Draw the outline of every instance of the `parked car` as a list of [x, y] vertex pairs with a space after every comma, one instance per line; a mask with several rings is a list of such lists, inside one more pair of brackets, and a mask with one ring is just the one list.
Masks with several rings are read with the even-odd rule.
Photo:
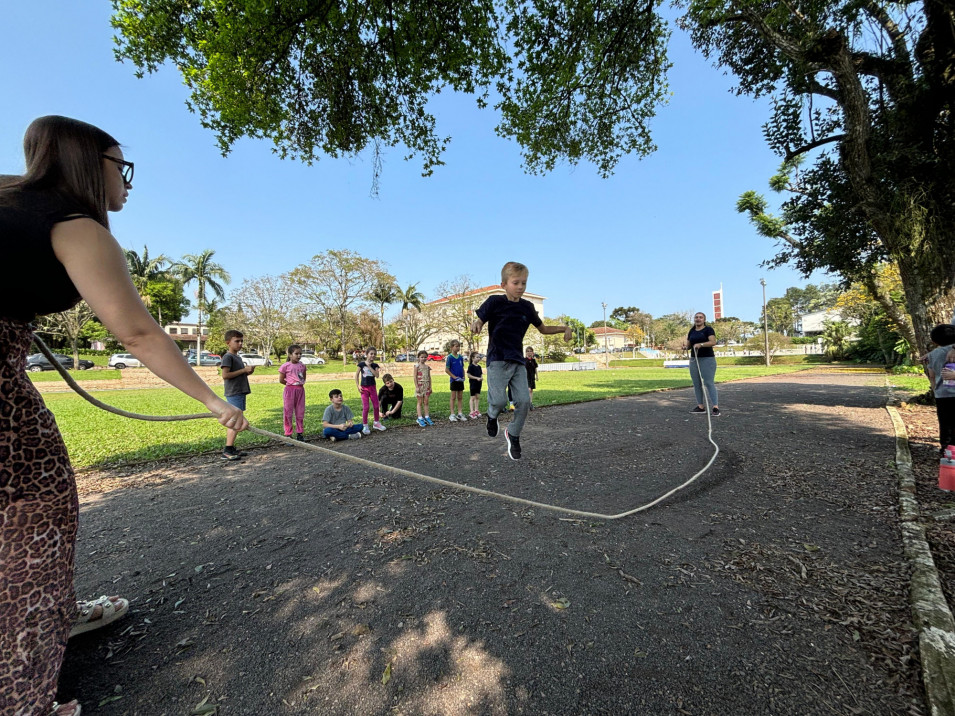
[[416, 362], [417, 358], [415, 353], [408, 352], [408, 353], [397, 354], [395, 361], [399, 362]]
[[[218, 367], [221, 362], [221, 356], [207, 351], [203, 351], [200, 355], [199, 364], [201, 366], [211, 366]], [[195, 350], [192, 349], [186, 352], [186, 359], [189, 364], [195, 366]]]
[[304, 350], [301, 356], [300, 362], [305, 365], [325, 365], [326, 360], [316, 355], [314, 351]]
[[122, 370], [128, 367], [142, 367], [142, 363], [136, 358], [130, 354], [126, 353], [121, 354], [112, 354], [108, 362], [108, 367]]
[[430, 361], [442, 361], [446, 358], [442, 354], [438, 353], [429, 353], [427, 360]]
[[[26, 370], [30, 372], [38, 372], [46, 370], [54, 370], [54, 366], [50, 362], [42, 353], [28, 355], [26, 363]], [[73, 369], [74, 362], [72, 357], [60, 354], [54, 354], [55, 357], [62, 366], [68, 369]], [[92, 361], [84, 360], [80, 359], [80, 369], [83, 370], [93, 367]]]
[[272, 366], [272, 361], [256, 353], [239, 353], [239, 355], [245, 365], [258, 367], [259, 366]]

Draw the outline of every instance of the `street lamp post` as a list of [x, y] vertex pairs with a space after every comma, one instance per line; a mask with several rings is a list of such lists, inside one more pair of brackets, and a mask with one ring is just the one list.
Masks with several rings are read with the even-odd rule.
[[605, 362], [607, 367], [609, 368], [609, 355], [608, 344], [607, 327], [606, 310], [607, 306], [606, 302], [602, 302], [603, 314], [604, 332], [605, 354]]
[[768, 319], [766, 307], [766, 283], [764, 279], [759, 279], [762, 287], [763, 301], [764, 331], [764, 347], [765, 363], [768, 368], [770, 365], [769, 344], [768, 333]]

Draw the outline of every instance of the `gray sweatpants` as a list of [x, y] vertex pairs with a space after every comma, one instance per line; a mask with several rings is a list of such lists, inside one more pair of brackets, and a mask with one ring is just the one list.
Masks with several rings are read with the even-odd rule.
[[[690, 360], [689, 368], [695, 395], [698, 405], [705, 405], [703, 391], [704, 385], [709, 395], [709, 403], [711, 407], [718, 405], [718, 395], [715, 380], [715, 374], [717, 365], [715, 357], [698, 357], [692, 356]], [[702, 372], [702, 385], [700, 378], [700, 372]], [[697, 360], [699, 364], [699, 370], [697, 366]]]
[[530, 398], [526, 367], [521, 363], [505, 361], [492, 361], [487, 364], [488, 401], [488, 418], [497, 418], [500, 413], [507, 405], [507, 387], [510, 386], [514, 404], [514, 418], [507, 426], [508, 433], [513, 436], [518, 437], [521, 431], [530, 407]]

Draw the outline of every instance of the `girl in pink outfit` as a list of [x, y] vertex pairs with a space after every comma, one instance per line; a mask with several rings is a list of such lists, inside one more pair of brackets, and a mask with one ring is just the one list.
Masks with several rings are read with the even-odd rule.
[[380, 423], [380, 407], [377, 393], [376, 380], [379, 376], [380, 367], [375, 361], [377, 350], [373, 347], [368, 347], [365, 353], [365, 360], [358, 362], [355, 380], [361, 396], [362, 406], [362, 412], [363, 434], [370, 434], [370, 429], [368, 423], [369, 401], [372, 405], [374, 418], [373, 428], [382, 432], [387, 429]]
[[291, 437], [293, 428], [297, 426], [296, 439], [304, 442], [304, 422], [305, 400], [304, 384], [307, 370], [306, 366], [300, 362], [303, 348], [293, 343], [287, 350], [289, 360], [279, 368], [280, 381], [285, 387], [283, 394], [283, 406], [284, 432], [286, 437]]

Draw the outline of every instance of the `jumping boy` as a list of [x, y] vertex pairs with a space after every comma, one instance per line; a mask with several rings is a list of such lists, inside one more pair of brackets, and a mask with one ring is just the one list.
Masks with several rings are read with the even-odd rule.
[[523, 340], [528, 326], [532, 324], [544, 335], [563, 333], [565, 342], [572, 340], [572, 329], [567, 326], [545, 326], [531, 302], [522, 298], [526, 288], [529, 268], [515, 261], [504, 264], [501, 274], [505, 295], [491, 295], [476, 312], [477, 317], [472, 325], [472, 332], [478, 335], [486, 322], [489, 333], [487, 360], [488, 406], [486, 431], [491, 438], [498, 435], [498, 416], [507, 404], [506, 387], [510, 386], [515, 402], [514, 418], [504, 431], [509, 457], [517, 461], [521, 456], [519, 437], [529, 409], [529, 393], [523, 348]]
[[[251, 391], [247, 377], [254, 372], [254, 366], [245, 366], [239, 354], [243, 346], [244, 334], [236, 330], [229, 330], [223, 335], [229, 351], [222, 358], [220, 365], [224, 386], [224, 395], [227, 402], [243, 411], [246, 409], [246, 397]], [[234, 444], [238, 433], [234, 430], [227, 428], [227, 436], [226, 445], [222, 453], [222, 460], [239, 460], [244, 454], [235, 449]]]

